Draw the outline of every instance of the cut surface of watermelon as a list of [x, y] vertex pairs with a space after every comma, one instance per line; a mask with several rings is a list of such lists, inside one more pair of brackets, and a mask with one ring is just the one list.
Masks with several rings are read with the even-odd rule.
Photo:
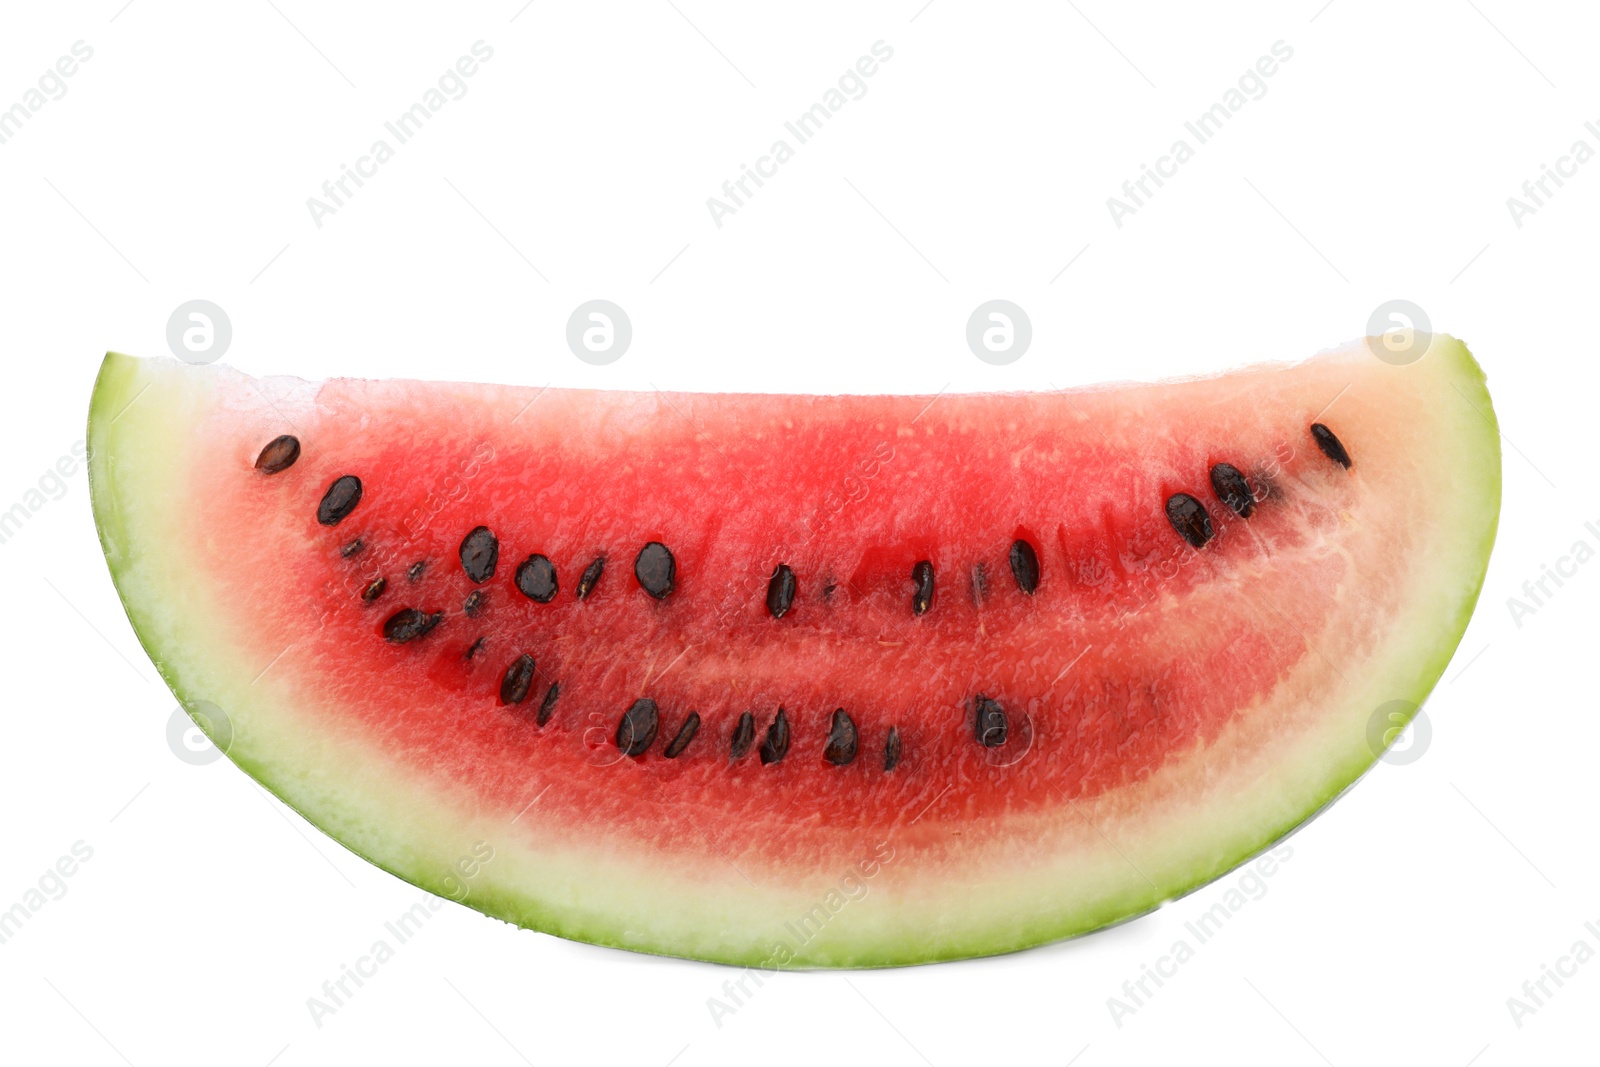
[[1296, 828], [1353, 782], [1376, 758], [1368, 723], [1392, 700], [1420, 704], [1452, 655], [1477, 597], [1496, 530], [1500, 493], [1499, 436], [1481, 371], [1461, 343], [1437, 334], [1421, 360], [1396, 367], [1358, 343], [1297, 363], [1258, 366], [1204, 379], [1047, 393], [921, 397], [629, 393], [397, 381], [257, 379], [229, 369], [108, 355], [95, 388], [88, 427], [93, 505], [109, 567], [139, 639], [175, 693], [204, 727], [226, 718], [229, 758], [340, 843], [406, 880], [527, 928], [634, 950], [769, 967], [890, 965], [999, 953], [1081, 933], [1139, 914], [1217, 877]]

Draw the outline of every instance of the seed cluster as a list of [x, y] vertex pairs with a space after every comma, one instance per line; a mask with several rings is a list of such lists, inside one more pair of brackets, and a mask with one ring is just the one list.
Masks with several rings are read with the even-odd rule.
[[[786, 710], [780, 707], [765, 727], [758, 747], [755, 712], [742, 711], [728, 737], [729, 761], [741, 761], [755, 746], [762, 766], [781, 763], [795, 740]], [[661, 729], [660, 709], [655, 700], [641, 696], [619, 716], [613, 741], [624, 755], [638, 759], [650, 750]], [[677, 560], [666, 544], [652, 540], [635, 556], [634, 573], [641, 589], [656, 601], [666, 601], [677, 589]], [[1198, 496], [1178, 491], [1166, 500], [1164, 512], [1174, 531], [1192, 548], [1201, 549], [1216, 535], [1210, 513]], [[458, 549], [461, 568], [473, 585], [483, 586], [496, 575], [500, 542], [486, 525], [467, 532]], [[1241, 519], [1250, 519], [1259, 503], [1242, 471], [1227, 462], [1212, 465], [1208, 477], [1214, 497]], [[555, 563], [541, 553], [532, 553], [517, 566], [513, 584], [522, 595], [542, 605], [552, 602], [560, 591]], [[863, 739], [855, 719], [842, 707], [833, 711], [821, 754], [824, 762], [840, 768], [855, 762]], [[979, 693], [971, 703], [973, 739], [983, 749], [1004, 746], [1010, 738], [1009, 714], [999, 701]], [[346, 474], [329, 483], [315, 510], [318, 523], [331, 528], [346, 519], [362, 501], [363, 486], [358, 476]], [[382, 625], [382, 638], [396, 646], [424, 638], [443, 621], [445, 614], [404, 607], [390, 614]], [[517, 653], [499, 679], [499, 703], [516, 707], [528, 701], [539, 673], [532, 654]], [[1007, 559], [1018, 590], [1029, 598], [1040, 592], [1043, 576], [1038, 550], [1028, 539], [1019, 537], [1011, 544]], [[799, 578], [790, 564], [778, 563], [768, 582], [764, 601], [770, 618], [781, 621], [792, 609], [799, 595]], [[254, 468], [263, 475], [276, 475], [290, 468], [300, 456], [300, 441], [285, 434], [270, 441], [258, 455]], [[936, 583], [933, 563], [923, 558], [910, 571], [912, 616], [919, 617], [934, 609]], [[1347, 471], [1353, 466], [1347, 448], [1325, 424], [1315, 421], [1308, 430], [1321, 453]], [[702, 716], [691, 710], [662, 751], [663, 758], [675, 760], [686, 753], [701, 731]], [[578, 600], [588, 599], [604, 576], [607, 556], [598, 555], [585, 567], [573, 593]], [[884, 739], [882, 769], [893, 772], [902, 760], [903, 742], [897, 725], [890, 726]], [[541, 728], [553, 718], [562, 687], [552, 680], [539, 705], [535, 721]], [[487, 589], [473, 589], [463, 603], [463, 614], [473, 619], [486, 611]], [[981, 604], [988, 593], [987, 567], [975, 564], [971, 583], [974, 602]], [[387, 590], [388, 579], [380, 574], [364, 587], [360, 598], [370, 604]], [[350, 559], [364, 551], [363, 539], [358, 537], [339, 547], [341, 558]], [[465, 651], [469, 661], [485, 652], [488, 640], [480, 635]], [[429, 561], [420, 559], [406, 569], [413, 584], [423, 577]], [[830, 576], [822, 586], [822, 600], [830, 600], [838, 584]]]
[[[1195, 549], [1203, 548], [1215, 534], [1210, 514], [1198, 497], [1180, 491], [1169, 497], [1165, 505], [1165, 512], [1170, 524], [1180, 537]], [[1257, 510], [1257, 500], [1242, 472], [1236, 467], [1224, 461], [1211, 466], [1209, 479], [1214, 495], [1241, 519], [1249, 519]], [[1321, 453], [1347, 470], [1353, 466], [1344, 444], [1326, 425], [1315, 421], [1308, 428]]]

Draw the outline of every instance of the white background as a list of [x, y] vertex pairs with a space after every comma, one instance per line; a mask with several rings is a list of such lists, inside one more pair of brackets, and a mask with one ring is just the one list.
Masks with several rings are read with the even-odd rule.
[[[1595, 246], [1600, 160], [1585, 165], [1518, 227], [1505, 202], [1600, 120], [1594, 13], [1583, 5], [1487, 0], [985, 5], [960, 0], [764, 5], [688, 0], [582, 5], [539, 0], [454, 5], [102, 0], [68, 5], [7, 5], [0, 15], [0, 108], [16, 102], [80, 39], [94, 55], [0, 150], [0, 296], [6, 369], [0, 511], [43, 486], [45, 503], [0, 550], [7, 688], [0, 756], [0, 910], [20, 900], [77, 841], [94, 853], [0, 953], [0, 1056], [12, 1062], [171, 1064], [492, 1063], [1025, 1063], [1504, 1064], [1593, 1062], [1600, 961], [1587, 964], [1519, 1027], [1505, 1002], [1600, 922], [1593, 816], [1597, 721], [1593, 672], [1600, 563], [1588, 563], [1519, 627], [1506, 602], [1600, 523], [1593, 448]], [[1162, 955], [1238, 874], [1122, 928], [1011, 957], [890, 972], [781, 975], [718, 1027], [706, 1004], [737, 971], [568, 944], [448, 906], [338, 1013], [315, 1026], [305, 1003], [421, 895], [323, 838], [225, 761], [194, 767], [173, 755], [165, 731], [175, 703], [134, 641], [96, 544], [82, 467], [58, 481], [46, 473], [81, 440], [92, 379], [105, 349], [163, 355], [168, 314], [194, 297], [222, 305], [234, 326], [228, 361], [256, 373], [433, 377], [611, 387], [871, 392], [1035, 388], [1210, 370], [1257, 359], [1298, 357], [1362, 334], [1373, 308], [1399, 296], [1469, 343], [1486, 368], [1506, 439], [1501, 536], [1478, 613], [1430, 704], [1431, 746], [1412, 764], [1384, 764], [1293, 841], [1293, 854], [1242, 912], [1134, 1014], [1114, 1023], [1106, 1001]], [[1105, 203], [1281, 39], [1294, 56], [1143, 208], [1116, 227]], [[705, 204], [880, 39], [894, 57], [720, 229]], [[494, 57], [320, 229], [305, 206], [480, 39]], [[966, 316], [995, 296], [1020, 303], [1034, 324], [1032, 349], [1006, 368], [982, 364], [964, 345]], [[567, 315], [596, 296], [628, 310], [635, 340], [619, 362], [594, 368], [565, 349]]]

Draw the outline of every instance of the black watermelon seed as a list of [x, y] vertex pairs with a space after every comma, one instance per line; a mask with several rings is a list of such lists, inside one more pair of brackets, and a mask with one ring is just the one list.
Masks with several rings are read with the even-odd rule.
[[487, 598], [486, 592], [482, 590], [474, 590], [469, 593], [464, 602], [463, 609], [467, 617], [477, 617], [483, 610], [484, 603]]
[[317, 519], [320, 524], [327, 526], [335, 526], [352, 512], [361, 500], [362, 494], [362, 483], [355, 475], [344, 475], [332, 482], [318, 506]]
[[444, 618], [443, 613], [426, 613], [413, 608], [404, 608], [392, 615], [383, 625], [383, 635], [386, 640], [398, 644], [406, 643], [426, 635]]
[[552, 714], [560, 694], [560, 687], [559, 682], [553, 682], [545, 694], [538, 713], [536, 721], [538, 726], [542, 727], [548, 722]]
[[675, 557], [663, 543], [651, 541], [641, 549], [635, 561], [635, 574], [640, 584], [650, 596], [661, 601], [673, 592], [675, 584]]
[[367, 602], [375, 601], [386, 589], [387, 581], [385, 577], [380, 576], [371, 582], [363, 591], [361, 595], [363, 600]]
[[790, 743], [790, 729], [784, 709], [780, 708], [759, 749], [760, 762], [764, 765], [772, 764], [782, 760], [788, 751]]
[[263, 448], [254, 464], [255, 468], [265, 474], [269, 475], [278, 473], [293, 465], [300, 456], [300, 444], [297, 438], [291, 435], [281, 435], [270, 442]]
[[425, 571], [427, 565], [426, 561], [417, 561], [408, 568], [407, 575], [408, 580], [412, 582], [419, 581]]
[[745, 711], [738, 719], [732, 736], [730, 753], [733, 760], [739, 759], [746, 755], [753, 743], [755, 727], [753, 714], [749, 711]]
[[459, 557], [464, 570], [470, 580], [476, 584], [483, 584], [495, 575], [498, 558], [498, 540], [486, 526], [478, 526], [468, 533], [459, 546]]
[[549, 603], [558, 593], [557, 575], [554, 566], [548, 558], [541, 554], [532, 554], [519, 565], [515, 574], [515, 585], [521, 593], [539, 603]]
[[1167, 518], [1174, 529], [1188, 544], [1197, 549], [1203, 547], [1213, 536], [1213, 528], [1209, 514], [1202, 503], [1192, 496], [1184, 493], [1178, 493], [1169, 498], [1165, 507]]
[[1250, 518], [1256, 507], [1256, 501], [1246, 479], [1236, 467], [1226, 463], [1218, 463], [1210, 469], [1210, 481], [1216, 496], [1241, 518]]
[[779, 564], [771, 577], [766, 595], [766, 606], [773, 618], [782, 618], [792, 605], [796, 592], [796, 580], [793, 570], [785, 564]]
[[623, 715], [616, 731], [615, 742], [625, 755], [636, 757], [645, 752], [655, 740], [659, 724], [658, 709], [655, 702], [647, 697], [635, 701]]
[[358, 538], [341, 547], [340, 552], [341, 557], [347, 559], [357, 554], [363, 549], [364, 545], [362, 539]]
[[686, 749], [697, 733], [701, 723], [701, 719], [698, 713], [692, 711], [664, 752], [665, 758], [674, 759]]
[[1007, 715], [1002, 707], [998, 702], [980, 694], [975, 698], [975, 739], [985, 747], [998, 747], [1005, 744], [1008, 737], [1009, 729]]
[[604, 556], [598, 556], [588, 565], [582, 574], [576, 589], [575, 594], [578, 599], [584, 599], [591, 593], [603, 574], [606, 560]]
[[1040, 567], [1036, 550], [1027, 540], [1017, 539], [1011, 547], [1009, 555], [1010, 568], [1019, 588], [1023, 593], [1032, 596], [1037, 590], [1040, 583]]
[[901, 742], [897, 727], [891, 727], [886, 741], [883, 767], [885, 772], [893, 771], [899, 762], [901, 754]]
[[500, 688], [500, 700], [502, 704], [511, 705], [521, 704], [529, 695], [536, 672], [536, 663], [531, 655], [525, 653], [518, 656], [507, 669], [503, 677]]
[[1347, 469], [1352, 468], [1352, 461], [1346, 449], [1340, 440], [1328, 427], [1321, 423], [1313, 423], [1310, 427], [1310, 431], [1318, 447], [1326, 456]]
[[837, 583], [831, 579], [824, 584], [822, 591], [822, 597], [825, 602], [831, 601], [837, 589]]
[[824, 754], [826, 761], [836, 766], [844, 766], [852, 762], [857, 754], [859, 738], [857, 727], [853, 720], [843, 708], [834, 710]]
[[916, 563], [912, 570], [912, 580], [915, 586], [912, 600], [913, 614], [919, 616], [928, 611], [931, 606], [934, 593], [934, 571], [930, 561], [924, 560]]
[[470, 660], [484, 647], [486, 640], [486, 636], [479, 636], [467, 649], [465, 653], [465, 659]]

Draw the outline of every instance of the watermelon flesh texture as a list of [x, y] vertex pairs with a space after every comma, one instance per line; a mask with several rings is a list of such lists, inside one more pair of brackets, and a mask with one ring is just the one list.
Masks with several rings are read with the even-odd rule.
[[[1422, 702], [1452, 654], [1475, 602], [1497, 526], [1499, 438], [1481, 371], [1461, 343], [1436, 334], [1424, 358], [1403, 367], [1379, 361], [1362, 342], [1299, 363], [1259, 366], [1205, 379], [1038, 394], [913, 397], [644, 394], [399, 381], [255, 379], [229, 369], [108, 355], [94, 393], [89, 432], [94, 510], [111, 571], [140, 640], [180, 700], [208, 730], [224, 718], [230, 759], [339, 842], [408, 881], [527, 928], [642, 951], [769, 967], [892, 965], [1004, 952], [1092, 930], [1146, 911], [1226, 872], [1319, 812], [1375, 760], [1368, 722], [1390, 700]], [[484, 525], [499, 552], [493, 575], [475, 583], [462, 560], [463, 539]], [[1241, 471], [1252, 491], [1247, 519], [1220, 498], [1209, 472], [1223, 462]], [[1211, 538], [1195, 548], [1167, 513], [1180, 492], [1203, 506]], [[266, 444], [288, 433], [302, 446], [293, 464], [270, 475], [255, 466]], [[332, 525], [324, 495], [344, 475], [360, 478], [360, 500]], [[635, 564], [652, 541], [671, 552], [672, 588], [661, 597], [662, 571]], [[1349, 453], [1348, 470], [1312, 437], [1320, 420]], [[699, 731], [668, 758], [691, 713]], [[793, 577], [792, 599], [773, 581], [781, 564]], [[749, 750], [732, 755], [747, 711]]]

